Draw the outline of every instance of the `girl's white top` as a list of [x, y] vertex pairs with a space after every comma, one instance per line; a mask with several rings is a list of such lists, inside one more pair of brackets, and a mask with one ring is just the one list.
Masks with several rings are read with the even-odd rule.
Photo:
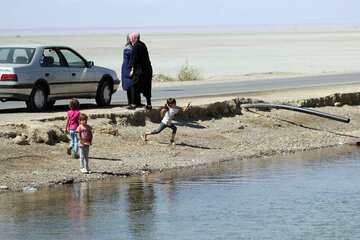
[[173, 108], [169, 107], [169, 109], [165, 114], [162, 120], [162, 123], [168, 126], [172, 125], [171, 124], [171, 120], [174, 118], [175, 114], [177, 114], [179, 110], [179, 108]]

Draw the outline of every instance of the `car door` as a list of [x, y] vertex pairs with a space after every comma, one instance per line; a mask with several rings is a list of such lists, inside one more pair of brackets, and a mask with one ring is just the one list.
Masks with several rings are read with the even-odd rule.
[[56, 50], [56, 48], [44, 48], [43, 55], [40, 63], [41, 67], [41, 71], [44, 79], [48, 82], [50, 90], [49, 98], [63, 97], [69, 95], [71, 81], [69, 69], [68, 69]]
[[70, 72], [71, 78], [71, 86], [70, 91], [73, 95], [78, 97], [82, 96], [83, 97], [92, 97], [96, 92], [98, 83], [95, 81], [95, 77], [94, 70], [91, 68], [87, 67], [87, 61], [80, 55], [73, 50], [68, 48], [60, 48], [60, 51], [67, 63]]

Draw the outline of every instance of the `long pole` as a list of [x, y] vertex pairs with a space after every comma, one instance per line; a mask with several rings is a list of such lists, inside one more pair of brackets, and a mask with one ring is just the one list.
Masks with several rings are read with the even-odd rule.
[[346, 123], [350, 123], [350, 119], [340, 116], [330, 114], [318, 111], [311, 109], [307, 109], [305, 108], [288, 105], [279, 104], [263, 103], [250, 103], [246, 104], [240, 104], [241, 108], [267, 108], [282, 109], [295, 111], [313, 115], [330, 119]]

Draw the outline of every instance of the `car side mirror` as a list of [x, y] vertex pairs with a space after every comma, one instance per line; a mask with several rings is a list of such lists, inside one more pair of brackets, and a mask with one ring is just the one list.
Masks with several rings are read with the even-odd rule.
[[94, 66], [94, 62], [92, 61], [88, 61], [88, 68], [90, 68]]

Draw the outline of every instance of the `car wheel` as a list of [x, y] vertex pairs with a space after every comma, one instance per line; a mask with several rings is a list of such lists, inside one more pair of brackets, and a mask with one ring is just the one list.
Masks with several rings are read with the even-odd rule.
[[112, 88], [110, 83], [108, 82], [110, 81], [104, 81], [102, 82], [101, 82], [98, 88], [98, 90], [96, 98], [96, 102], [98, 106], [103, 107], [109, 106], [111, 101], [112, 95]]
[[36, 85], [33, 89], [29, 98], [26, 102], [27, 107], [30, 111], [37, 112], [43, 111], [46, 109], [47, 103], [47, 99], [48, 95], [45, 89], [40, 85]]
[[51, 100], [53, 101], [48, 101], [47, 103], [47, 107], [48, 109], [53, 107], [55, 105], [56, 101], [57, 100]]

